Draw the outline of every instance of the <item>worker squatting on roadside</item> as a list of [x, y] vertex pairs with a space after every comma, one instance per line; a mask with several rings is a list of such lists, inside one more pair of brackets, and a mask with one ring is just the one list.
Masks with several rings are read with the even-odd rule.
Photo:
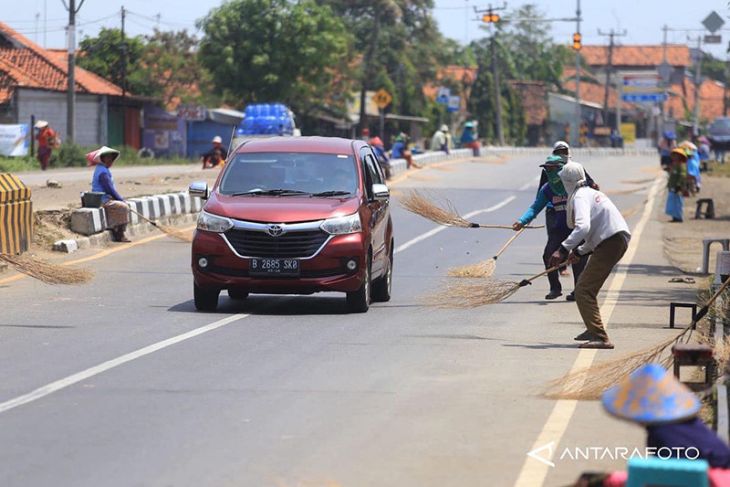
[[103, 193], [102, 201], [106, 216], [107, 226], [111, 230], [114, 241], [119, 242], [131, 242], [125, 235], [126, 228], [129, 221], [129, 208], [115, 187], [110, 169], [120, 154], [119, 151], [104, 146], [85, 155], [89, 166], [96, 166], [94, 172], [92, 180], [92, 191]]
[[[546, 223], [548, 238], [543, 254], [543, 261], [547, 269], [552, 255], [571, 232], [566, 220], [566, 206], [568, 199], [568, 195], [558, 174], [565, 164], [564, 157], [557, 155], [549, 155], [542, 167], [547, 176], [547, 182], [541, 186], [533, 203], [513, 225], [513, 230], [519, 231], [537, 217], [542, 210], [546, 207]], [[547, 274], [551, 289], [544, 299], [549, 300], [556, 299], [562, 295], [562, 288], [557, 270]], [[588, 259], [586, 255], [572, 265], [575, 283], [577, 283], [581, 273], [585, 266]], [[569, 301], [574, 301], [574, 291], [565, 298]]]
[[597, 300], [597, 295], [614, 267], [626, 252], [631, 235], [627, 224], [619, 211], [606, 195], [588, 186], [585, 171], [582, 165], [571, 161], [565, 165], [559, 174], [569, 198], [566, 207], [567, 226], [573, 230], [551, 257], [550, 266], [566, 261], [571, 264], [590, 254], [589, 260], [576, 285], [575, 296], [579, 311], [587, 330], [574, 338], [578, 341], [586, 341], [579, 347], [584, 348], [613, 349], [614, 345], [610, 341], [603, 324]]

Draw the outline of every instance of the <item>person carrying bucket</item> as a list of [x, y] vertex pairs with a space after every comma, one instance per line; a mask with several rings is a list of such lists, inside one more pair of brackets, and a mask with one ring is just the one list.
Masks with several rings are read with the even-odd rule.
[[119, 242], [131, 242], [125, 235], [126, 228], [129, 221], [129, 208], [115, 187], [110, 169], [121, 153], [117, 150], [104, 146], [94, 151], [89, 152], [86, 156], [89, 166], [96, 166], [94, 172], [92, 180], [92, 192], [105, 193], [102, 197], [103, 206], [106, 216], [107, 226], [111, 230], [114, 241]]

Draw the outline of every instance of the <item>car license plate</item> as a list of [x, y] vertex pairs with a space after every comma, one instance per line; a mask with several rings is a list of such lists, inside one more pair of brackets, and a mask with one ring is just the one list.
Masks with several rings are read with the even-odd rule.
[[299, 276], [300, 272], [300, 264], [299, 260], [293, 259], [261, 258], [255, 258], [250, 260], [249, 267], [249, 274], [253, 276]]

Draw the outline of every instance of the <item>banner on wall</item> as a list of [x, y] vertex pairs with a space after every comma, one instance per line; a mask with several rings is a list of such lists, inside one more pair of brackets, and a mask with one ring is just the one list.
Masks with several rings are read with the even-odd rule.
[[29, 124], [10, 124], [8, 125], [0, 125], [0, 155], [7, 156], [27, 156], [29, 152]]

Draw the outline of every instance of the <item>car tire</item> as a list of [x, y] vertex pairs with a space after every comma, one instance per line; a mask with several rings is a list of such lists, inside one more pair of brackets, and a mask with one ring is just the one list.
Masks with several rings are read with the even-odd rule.
[[353, 292], [348, 292], [346, 298], [347, 308], [350, 313], [363, 313], [368, 311], [371, 300], [372, 283], [371, 282], [371, 270], [372, 258], [368, 255], [365, 277], [362, 284], [358, 290]]
[[194, 285], [194, 300], [195, 306], [198, 311], [214, 311], [217, 309], [220, 290], [203, 289], [196, 285]]
[[387, 269], [384, 275], [373, 282], [372, 287], [372, 300], [378, 302], [387, 302], [391, 300], [393, 264], [393, 242], [391, 242], [390, 251], [388, 256]]
[[240, 300], [238, 301], [244, 300], [249, 296], [248, 292], [235, 289], [228, 289], [227, 293], [228, 293], [229, 298], [233, 299], [234, 300]]

